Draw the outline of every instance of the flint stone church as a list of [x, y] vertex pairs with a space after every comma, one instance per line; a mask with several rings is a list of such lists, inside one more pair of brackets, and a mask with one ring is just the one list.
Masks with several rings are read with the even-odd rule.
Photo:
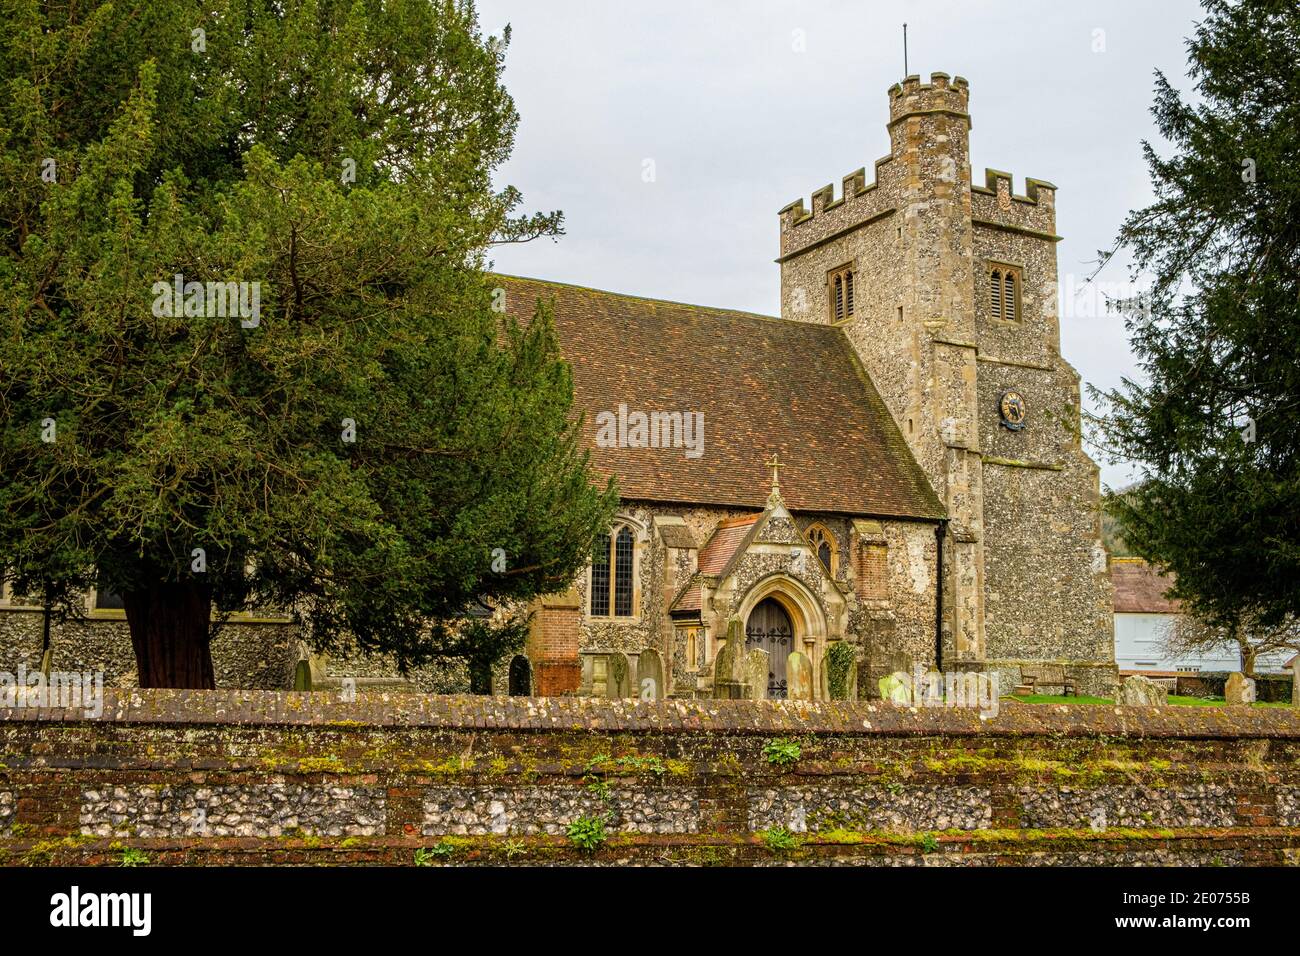
[[[647, 299], [530, 279], [499, 277], [508, 311], [527, 321], [540, 298], [551, 305], [597, 477], [616, 476], [622, 499], [617, 519], [570, 590], [536, 601], [526, 652], [501, 665], [493, 690], [515, 694], [816, 699], [877, 696], [880, 677], [916, 666], [995, 673], [1004, 689], [1021, 682], [1021, 668], [1049, 663], [1062, 668], [1081, 693], [1110, 694], [1115, 682], [1111, 583], [1100, 531], [1098, 469], [1081, 448], [1079, 375], [1059, 353], [1054, 185], [1030, 178], [1018, 195], [1008, 173], [987, 169], [981, 186], [971, 181], [967, 80], [935, 72], [927, 83], [912, 75], [889, 90], [890, 154], [876, 161], [871, 181], [862, 168], [779, 212], [780, 318]], [[287, 686], [296, 668], [315, 687], [349, 676], [381, 684], [397, 680], [374, 663], [318, 660], [302, 653], [287, 619], [235, 617], [212, 648], [219, 686]], [[121, 610], [92, 594], [86, 621], [54, 637], [55, 668], [106, 669], [108, 683], [133, 683], [133, 662]], [[41, 661], [38, 609], [0, 593], [0, 648], [8, 659]], [[417, 678], [407, 687], [465, 689]]]
[[862, 169], [780, 211], [781, 318], [646, 299], [533, 280], [502, 277], [510, 310], [527, 319], [539, 298], [552, 305], [597, 474], [617, 476], [622, 500], [619, 517], [570, 591], [538, 602], [527, 652], [533, 694], [827, 698], [875, 695], [880, 676], [920, 664], [948, 670], [996, 672], [1004, 689], [1019, 683], [1023, 665], [1060, 664], [1082, 693], [1111, 693], [1115, 679], [1111, 584], [1100, 532], [1098, 469], [1081, 448], [1079, 376], [1059, 353], [1054, 185], [1031, 178], [1017, 195], [1010, 174], [987, 169], [982, 186], [971, 182], [967, 81], [936, 72], [926, 84], [913, 75], [889, 90], [890, 154], [876, 161], [871, 181]]

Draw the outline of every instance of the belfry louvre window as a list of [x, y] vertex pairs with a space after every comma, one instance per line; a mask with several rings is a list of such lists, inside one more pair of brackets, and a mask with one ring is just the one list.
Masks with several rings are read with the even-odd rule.
[[592, 616], [605, 617], [612, 615], [616, 617], [628, 617], [633, 615], [634, 595], [635, 536], [628, 526], [624, 525], [614, 529], [610, 534], [597, 539], [594, 547], [591, 570], [590, 612]]
[[1020, 294], [1021, 280], [1019, 268], [997, 265], [990, 268], [989, 277], [989, 302], [991, 318], [1000, 320], [1015, 321], [1020, 320]]
[[852, 317], [855, 311], [854, 276], [851, 266], [845, 266], [830, 273], [828, 277], [828, 288], [831, 320], [839, 322]]

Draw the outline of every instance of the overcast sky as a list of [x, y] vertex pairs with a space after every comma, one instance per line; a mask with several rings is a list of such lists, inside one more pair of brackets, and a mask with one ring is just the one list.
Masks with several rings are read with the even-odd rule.
[[[971, 165], [978, 183], [986, 166], [1008, 171], [1019, 194], [1027, 177], [1049, 180], [1057, 186], [1063, 353], [1088, 383], [1107, 389], [1134, 371], [1122, 323], [1091, 291], [1070, 295], [1093, 270], [1097, 250], [1110, 247], [1127, 210], [1146, 204], [1151, 194], [1139, 141], [1155, 136], [1149, 111], [1156, 67], [1186, 90], [1184, 45], [1200, 7], [1188, 0], [1057, 2], [932, 2], [908, 3], [754, 0], [606, 0], [478, 0], [482, 28], [494, 35], [508, 22], [514, 28], [505, 80], [522, 116], [514, 154], [497, 179], [522, 189], [527, 209], [564, 210], [566, 236], [494, 251], [497, 270], [633, 294], [777, 315], [779, 311], [778, 209], [841, 178], [888, 153], [886, 89], [903, 75], [901, 22], [908, 22], [910, 73], [962, 75], [971, 82]], [[1123, 262], [1115, 261], [1099, 277], [1100, 288], [1115, 291], [1129, 279]], [[1104, 483], [1125, 484], [1129, 470], [1102, 464]], [[654, 182], [645, 182], [646, 161], [653, 161]]]

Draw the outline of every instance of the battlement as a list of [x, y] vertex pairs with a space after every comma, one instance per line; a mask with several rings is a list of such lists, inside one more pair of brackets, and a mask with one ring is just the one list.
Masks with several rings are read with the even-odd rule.
[[[985, 168], [985, 186], [979, 186], [972, 183], [972, 192], [997, 197], [1000, 191], [1005, 193], [1011, 200], [1036, 205], [1042, 200], [1050, 204], [1058, 187], [1049, 182], [1027, 177], [1025, 181], [1025, 195], [1014, 194], [1012, 174], [1004, 171]], [[1006, 183], [1001, 187], [999, 183]]]
[[[954, 118], [969, 127], [969, 83], [965, 78], [934, 71], [926, 84], [919, 75], [910, 75], [889, 89], [892, 154], [875, 161], [873, 181], [867, 182], [864, 167], [844, 176], [838, 198], [831, 183], [812, 192], [811, 209], [801, 196], [780, 210], [783, 256], [819, 238], [822, 231], [848, 228], [854, 220], [864, 222], [885, 214], [898, 205], [896, 180], [899, 174], [885, 167], [892, 161], [903, 159], [909, 137], [923, 149], [943, 148], [944, 136], [933, 138], [924, 133], [905, 134], [895, 127], [903, 120], [918, 117]], [[1055, 185], [1045, 181], [1026, 177], [1024, 195], [1014, 193], [1011, 173], [986, 168], [984, 186], [972, 184], [972, 193], [988, 218], [1002, 219], [1013, 202], [1041, 208], [1028, 225], [1036, 229], [1052, 229]], [[834, 212], [822, 226], [812, 227], [824, 213]], [[790, 232], [800, 226], [799, 239]]]
[[969, 118], [968, 110], [969, 98], [969, 85], [966, 79], [959, 76], [950, 78], [946, 73], [936, 72], [931, 74], [930, 83], [922, 83], [919, 75], [909, 76], [889, 89], [890, 105], [890, 126], [906, 117], [919, 114], [943, 112]]
[[[918, 75], [910, 76], [890, 88], [890, 126], [908, 116], [939, 113], [959, 116], [969, 121], [967, 111], [969, 84], [964, 77], [951, 78], [945, 73], [931, 73], [930, 83], [922, 83]], [[823, 213], [837, 209], [847, 201], [866, 196], [882, 184], [882, 167], [898, 157], [896, 148], [894, 153], [876, 160], [873, 181], [867, 182], [864, 167], [843, 177], [841, 194], [836, 197], [833, 185], [829, 184], [812, 192], [811, 210], [801, 197], [788, 204], [779, 211], [783, 232], [810, 222]], [[882, 197], [879, 202], [867, 198], [861, 213], [865, 218], [884, 212], [893, 205]]]
[[840, 197], [835, 197], [833, 184], [828, 184], [813, 192], [811, 199], [811, 211], [806, 207], [801, 196], [778, 211], [784, 225], [797, 226], [824, 212], [838, 207], [848, 199], [860, 197], [878, 188], [881, 178], [881, 167], [893, 160], [892, 155], [883, 157], [875, 161], [872, 181], [868, 183], [865, 176], [865, 167], [860, 168], [842, 178]]

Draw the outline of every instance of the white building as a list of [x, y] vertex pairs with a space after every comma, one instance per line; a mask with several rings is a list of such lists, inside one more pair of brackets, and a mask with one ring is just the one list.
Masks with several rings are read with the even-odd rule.
[[[1242, 665], [1239, 649], [1231, 644], [1195, 656], [1169, 657], [1163, 643], [1167, 630], [1182, 613], [1179, 603], [1164, 597], [1174, 580], [1139, 558], [1112, 558], [1111, 571], [1114, 588], [1115, 660], [1120, 672], [1173, 673], [1239, 671]], [[1257, 672], [1285, 672], [1289, 651], [1260, 656], [1256, 664]]]

